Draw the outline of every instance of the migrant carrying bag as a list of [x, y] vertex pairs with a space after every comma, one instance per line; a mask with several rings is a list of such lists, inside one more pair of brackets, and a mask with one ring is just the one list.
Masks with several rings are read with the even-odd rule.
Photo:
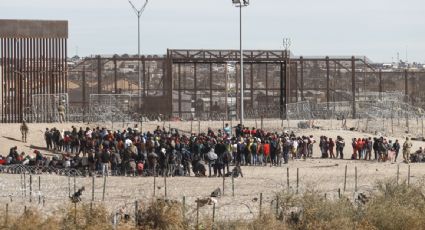
[[212, 150], [208, 152], [207, 156], [210, 161], [217, 160], [218, 157], [216, 153]]

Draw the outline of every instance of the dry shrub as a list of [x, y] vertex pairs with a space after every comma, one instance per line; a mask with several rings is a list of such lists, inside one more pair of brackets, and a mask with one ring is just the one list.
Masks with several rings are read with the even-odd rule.
[[146, 207], [138, 210], [138, 226], [143, 229], [156, 229], [171, 230], [188, 229], [188, 221], [185, 220], [183, 213], [182, 205], [180, 202], [161, 199], [153, 201]]
[[[62, 229], [81, 229], [90, 230], [105, 229], [105, 230], [109, 229], [113, 229], [113, 227], [110, 219], [110, 215], [106, 209], [103, 205], [93, 205], [91, 209], [89, 204], [77, 204], [77, 208], [76, 213], [75, 211], [75, 207], [72, 203], [64, 212], [65, 214], [61, 219]], [[75, 213], [78, 214], [77, 215], [75, 220]]]
[[[308, 191], [303, 195], [298, 197], [287, 193], [280, 194], [280, 206], [284, 211], [284, 217], [291, 229], [352, 229], [355, 222], [356, 210], [349, 200], [345, 198], [334, 200], [328, 200], [313, 191]], [[296, 207], [295, 211], [291, 211]]]
[[[346, 198], [332, 200], [326, 199], [317, 192], [309, 191], [300, 196], [292, 193], [278, 193], [280, 214], [278, 218], [273, 214], [267, 212], [251, 220], [217, 221], [213, 224], [211, 219], [202, 219], [200, 226], [195, 226], [195, 219], [185, 219], [182, 210], [182, 206], [180, 202], [160, 199], [151, 202], [146, 206], [138, 210], [138, 229], [156, 229], [175, 230], [196, 228], [201, 229], [215, 229], [256, 230], [275, 229], [279, 230], [294, 229], [298, 230], [305, 229], [365, 229], [369, 230], [386, 229], [425, 229], [425, 197], [423, 192], [424, 184], [408, 186], [405, 182], [399, 185], [393, 181], [377, 182], [377, 191], [369, 197], [369, 201], [365, 204], [353, 203]], [[45, 229], [84, 229], [88, 230], [113, 228], [110, 215], [104, 206], [94, 206], [90, 212], [90, 204], [77, 204], [77, 225], [74, 224], [75, 213], [74, 204], [49, 217], [42, 216], [38, 210], [29, 210], [21, 215], [9, 215], [7, 227], [4, 222], [0, 223], [0, 229], [26, 230]], [[135, 230], [135, 223], [122, 221], [115, 229], [124, 230]]]
[[378, 229], [425, 229], [425, 197], [423, 193], [424, 185], [412, 185], [408, 186], [405, 182], [399, 185], [394, 181], [384, 181], [377, 184], [378, 191], [367, 205], [365, 209], [364, 219]]
[[241, 220], [231, 221], [223, 222], [225, 221], [216, 222], [213, 227], [211, 223], [207, 223], [203, 229], [221, 229], [225, 230], [229, 229], [236, 230], [264, 230], [268, 229], [279, 230], [285, 230], [289, 229], [287, 225], [283, 222], [279, 221], [274, 214], [266, 213], [252, 220]]
[[44, 218], [37, 210], [30, 209], [25, 212], [19, 216], [9, 216], [8, 219], [8, 226], [4, 226], [0, 229], [21, 230], [32, 230], [45, 229], [47, 230], [60, 229], [60, 222], [57, 218], [53, 217]]

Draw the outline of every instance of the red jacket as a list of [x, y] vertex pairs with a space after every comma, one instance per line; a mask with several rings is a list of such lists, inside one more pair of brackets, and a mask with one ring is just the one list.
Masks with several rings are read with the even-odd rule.
[[270, 154], [270, 144], [269, 143], [265, 143], [263, 146], [264, 155], [267, 156]]

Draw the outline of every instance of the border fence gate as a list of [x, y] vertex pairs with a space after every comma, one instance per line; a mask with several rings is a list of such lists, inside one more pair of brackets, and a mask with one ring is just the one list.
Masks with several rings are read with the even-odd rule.
[[[59, 122], [59, 115], [58, 108], [60, 104], [64, 105], [65, 109], [65, 114], [68, 114], [69, 98], [67, 93], [60, 93], [58, 94], [36, 94], [32, 95], [32, 111], [26, 111], [24, 115], [25, 119], [33, 122], [42, 123]], [[64, 118], [68, 121], [67, 117]]]

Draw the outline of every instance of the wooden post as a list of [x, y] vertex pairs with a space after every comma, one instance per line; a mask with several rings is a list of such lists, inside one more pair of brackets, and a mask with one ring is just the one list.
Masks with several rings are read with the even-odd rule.
[[261, 115], [260, 120], [261, 118], [260, 125], [262, 131], [263, 129], [263, 115]]
[[39, 181], [38, 186], [39, 196], [38, 194], [39, 202], [38, 202], [40, 205], [41, 201], [41, 176], [39, 176], [39, 178], [38, 183]]
[[383, 116], [382, 121], [382, 128], [384, 132], [386, 132], [385, 127], [385, 119]]
[[153, 191], [153, 195], [155, 198], [156, 192], [156, 176], [154, 175]]
[[198, 121], [198, 133], [199, 135], [201, 131], [199, 130], [201, 130], [200, 126], [201, 128], [201, 123], [199, 119]]
[[93, 174], [92, 179], [92, 201], [94, 201], [94, 197], [95, 185], [95, 177]]
[[167, 196], [167, 179], [166, 181], [167, 176], [164, 176], [164, 192], [166, 198]]
[[[419, 121], [418, 117], [416, 117], [417, 125], [416, 127], [419, 127]], [[417, 129], [416, 128], [416, 130], [417, 130]]]
[[199, 202], [197, 202], [196, 213], [196, 229], [199, 229]]
[[278, 217], [279, 205], [279, 197], [277, 194], [276, 199], [276, 217]]
[[69, 175], [68, 178], [68, 185], [69, 197], [71, 197], [71, 188], [70, 185], [71, 187], [70, 177]]
[[399, 164], [397, 164], [397, 184], [399, 184]]
[[409, 122], [409, 117], [407, 113], [406, 116], [406, 120], [407, 132], [410, 133]]
[[347, 191], [346, 190], [346, 186], [347, 176], [347, 164], [345, 167], [344, 181], [344, 185], [343, 192]]
[[74, 203], [74, 224], [76, 229], [78, 229], [77, 226], [77, 203]]
[[213, 204], [213, 208], [212, 219], [213, 229], [214, 229], [215, 215], [216, 204], [214, 202]]
[[225, 177], [223, 172], [223, 179], [222, 192], [223, 197], [225, 194]]
[[342, 189], [338, 188], [338, 197], [341, 198], [341, 190]]
[[232, 195], [234, 198], [234, 177], [232, 173]]
[[193, 117], [192, 120], [190, 122], [190, 132], [192, 135], [193, 131]]
[[369, 118], [366, 118], [366, 123], [365, 130], [367, 133], [368, 129], [368, 126]]
[[393, 134], [394, 133], [393, 124], [393, 116], [391, 116], [391, 133]]
[[296, 187], [297, 185], [296, 191], [297, 195], [299, 191], [299, 168], [297, 168], [297, 182]]
[[287, 188], [289, 192], [290, 187], [289, 174], [289, 166], [287, 169]]
[[260, 193], [260, 199], [259, 203], [260, 201], [259, 206], [259, 214], [261, 218], [262, 212], [262, 207], [263, 195], [264, 194]]
[[407, 179], [408, 185], [410, 185], [410, 172], [411, 174], [410, 169], [410, 163], [408, 166], [408, 181]]
[[106, 188], [106, 176], [104, 176], [103, 191], [102, 197], [102, 201], [104, 201]]
[[24, 183], [24, 197], [26, 197], [26, 188], [27, 190], [26, 185], [26, 174], [25, 172], [23, 176], [24, 180], [23, 179]]
[[7, 229], [8, 223], [8, 212], [9, 208], [8, 207], [8, 203], [6, 203], [6, 207], [5, 220], [5, 225]]
[[185, 219], [185, 215], [186, 209], [185, 204], [186, 206], [186, 198], [187, 197], [183, 196], [182, 205], [183, 218]]
[[21, 191], [22, 198], [23, 196], [24, 189], [23, 184], [23, 175], [20, 171], [20, 180], [21, 184], [20, 182], [21, 186], [21, 189], [22, 193]]
[[355, 192], [357, 192], [357, 167], [355, 167]]
[[29, 190], [30, 188], [30, 193], [29, 194], [30, 198], [30, 202], [32, 202], [32, 176], [30, 173], [30, 185], [28, 186], [30, 186]]
[[135, 204], [135, 225], [137, 228], [138, 224], [138, 202], [136, 199]]
[[255, 128], [258, 129], [257, 124], [257, 119], [255, 117]]
[[141, 118], [141, 129], [140, 131], [143, 135], [143, 115]]
[[74, 187], [73, 185], [74, 189], [74, 194], [76, 191], [76, 177], [74, 174]]

